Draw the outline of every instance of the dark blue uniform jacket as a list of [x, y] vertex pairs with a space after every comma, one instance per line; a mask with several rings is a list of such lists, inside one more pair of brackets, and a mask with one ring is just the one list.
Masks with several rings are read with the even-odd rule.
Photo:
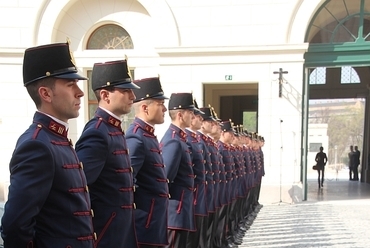
[[141, 244], [147, 244], [161, 246], [168, 244], [167, 229], [167, 213], [169, 192], [168, 191], [168, 181], [166, 176], [162, 154], [157, 138], [154, 134], [154, 128], [138, 118], [135, 118], [134, 122], [131, 124], [126, 133], [127, 144], [130, 151], [131, 164], [133, 168], [136, 187], [134, 195], [136, 206], [135, 215], [135, 219], [138, 242]]
[[134, 248], [138, 247], [134, 224], [134, 210], [135, 206], [133, 193], [134, 189], [132, 171], [124, 134], [121, 128], [121, 121], [115, 118], [100, 108], [98, 108], [93, 119], [87, 123], [80, 138], [76, 144], [76, 150], [79, 158], [84, 164], [86, 176], [90, 191], [92, 206], [95, 216], [93, 219], [94, 227], [98, 237], [97, 243], [97, 247]]
[[9, 196], [5, 208], [1, 229], [5, 247], [10, 248], [30, 248], [34, 247], [41, 248], [63, 248], [67, 247], [92, 248], [94, 237], [92, 223], [92, 215], [90, 205], [90, 200], [84, 172], [71, 143], [67, 138], [67, 132], [65, 127], [46, 115], [36, 111], [32, 125], [19, 138], [10, 163], [10, 179]]
[[186, 143], [186, 132], [174, 125], [172, 123], [164, 135], [161, 141], [163, 156], [167, 177], [169, 180], [169, 189], [171, 197], [169, 200], [168, 217], [168, 228], [180, 230], [195, 231], [195, 221], [193, 200], [194, 184], [194, 175], [189, 147]]

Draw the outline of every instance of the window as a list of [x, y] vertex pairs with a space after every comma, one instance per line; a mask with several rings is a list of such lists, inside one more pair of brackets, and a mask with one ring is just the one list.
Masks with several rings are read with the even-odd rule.
[[117, 25], [112, 24], [108, 24], [100, 27], [95, 30], [91, 35], [88, 41], [87, 45], [87, 49], [133, 49], [134, 47], [131, 37], [125, 29]]
[[309, 83], [310, 85], [325, 84], [326, 82], [326, 68], [324, 67], [316, 67], [310, 74], [309, 79]]
[[356, 71], [350, 66], [343, 66], [341, 69], [341, 84], [353, 84], [360, 83], [360, 79]]
[[322, 143], [310, 143], [309, 146], [309, 152], [319, 152], [320, 147], [322, 146]]

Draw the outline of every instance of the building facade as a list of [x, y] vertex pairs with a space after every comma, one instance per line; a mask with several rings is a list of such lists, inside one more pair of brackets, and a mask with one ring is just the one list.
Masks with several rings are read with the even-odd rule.
[[[370, 9], [370, 1], [364, 0], [339, 1], [309, 0], [112, 0], [4, 0], [0, 2], [0, 30], [2, 35], [0, 41], [0, 85], [3, 90], [0, 99], [0, 135], [1, 139], [0, 182], [4, 183], [4, 193], [9, 175], [8, 164], [18, 137], [30, 124], [35, 108], [22, 83], [22, 61], [24, 51], [27, 47], [57, 42], [64, 42], [69, 38], [76, 63], [81, 73], [89, 76], [94, 63], [127, 58], [135, 79], [159, 75], [166, 95], [176, 92], [193, 92], [200, 107], [211, 104], [223, 119], [232, 118], [241, 121], [237, 112], [247, 111], [249, 106], [240, 108], [240, 104], [231, 104], [222, 97], [254, 96], [253, 107], [257, 114], [257, 126], [255, 131], [264, 136], [266, 143], [263, 149], [265, 156], [265, 174], [261, 196], [265, 202], [275, 202], [282, 198], [288, 202], [304, 200], [307, 145], [307, 123], [305, 119], [308, 99], [306, 74], [310, 71], [305, 65], [309, 59], [311, 64], [316, 60], [308, 55], [311, 40], [317, 40], [315, 28], [332, 22], [328, 13], [325, 21], [320, 14], [323, 9], [337, 9], [342, 2], [347, 2], [348, 7], [340, 7], [354, 13], [364, 9]], [[97, 104], [86, 81], [80, 81], [80, 85], [85, 94], [79, 118], [71, 121], [69, 135], [75, 142]], [[164, 125], [156, 127], [156, 133], [160, 138], [170, 123], [168, 116]], [[277, 191], [269, 191], [282, 186], [282, 195]], [[278, 75], [280, 68], [287, 73]], [[128, 123], [131, 118], [125, 117]]]

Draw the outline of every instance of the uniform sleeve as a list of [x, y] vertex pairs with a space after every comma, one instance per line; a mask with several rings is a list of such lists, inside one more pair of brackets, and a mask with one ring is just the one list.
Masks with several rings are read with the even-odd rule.
[[104, 167], [108, 154], [108, 141], [106, 136], [101, 132], [97, 129], [92, 128], [90, 129], [86, 129], [82, 134], [80, 138], [76, 144], [76, 152], [80, 161], [83, 163], [85, 175], [86, 175], [87, 183], [89, 185], [95, 182], [99, 176]]
[[24, 143], [17, 147], [13, 154], [10, 164], [10, 182], [8, 200], [5, 205], [5, 209], [2, 221], [1, 231], [5, 247], [12, 248], [27, 247], [33, 243], [33, 238], [35, 219], [46, 200], [53, 183], [54, 173], [54, 159], [48, 147], [40, 141], [33, 140]]
[[142, 141], [137, 135], [130, 134], [126, 136], [126, 139], [127, 145], [129, 149], [129, 154], [131, 162], [131, 166], [133, 167], [133, 175], [136, 182], [136, 176], [140, 170], [143, 165], [145, 158], [145, 152], [144, 145]]
[[175, 178], [176, 177], [181, 159], [181, 155], [180, 150], [181, 152], [181, 146], [180, 141], [176, 140], [177, 139], [173, 139], [165, 143], [162, 149], [163, 160], [166, 167], [165, 168], [168, 180], [169, 179], [171, 183]]

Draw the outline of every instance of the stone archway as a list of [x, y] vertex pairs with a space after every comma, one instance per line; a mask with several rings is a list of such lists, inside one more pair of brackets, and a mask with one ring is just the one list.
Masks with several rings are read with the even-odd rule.
[[[153, 27], [156, 34], [156, 39], [154, 43], [161, 44], [162, 47], [171, 46], [178, 46], [181, 41], [176, 22], [170, 9], [165, 0], [159, 0], [155, 2], [144, 0], [120, 1], [118, 5], [116, 0], [113, 4], [110, 0], [104, 1], [103, 9], [99, 4], [86, 0], [75, 0], [71, 1], [67, 0], [45, 0], [38, 14], [39, 18], [35, 24], [33, 38], [35, 44], [43, 44], [60, 41], [64, 41], [67, 35], [72, 41], [72, 48], [74, 51], [83, 49], [83, 39], [86, 34], [92, 31], [95, 26], [99, 23], [119, 23], [127, 18], [125, 29], [132, 33], [135, 29], [141, 39], [145, 34], [139, 32], [141, 26]], [[137, 20], [141, 20], [142, 25], [138, 25]]]

